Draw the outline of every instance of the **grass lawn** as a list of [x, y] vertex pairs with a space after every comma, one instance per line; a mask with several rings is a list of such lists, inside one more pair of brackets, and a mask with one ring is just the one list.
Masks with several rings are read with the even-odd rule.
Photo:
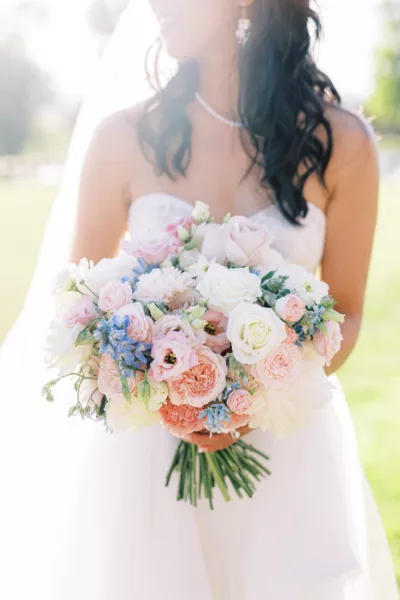
[[[340, 374], [355, 420], [363, 463], [383, 517], [393, 553], [400, 582], [400, 445], [399, 441], [400, 423], [399, 397], [400, 393], [400, 357], [397, 327], [400, 296], [400, 254], [398, 250], [398, 224], [400, 220], [400, 188], [383, 185], [378, 229], [367, 298], [364, 326], [358, 346], [351, 358]], [[54, 195], [54, 190], [33, 188], [28, 185], [4, 184], [0, 185], [0, 254], [1, 260], [0, 297], [13, 299], [12, 303], [3, 303], [0, 315], [0, 341], [20, 311], [36, 258], [47, 215]]]

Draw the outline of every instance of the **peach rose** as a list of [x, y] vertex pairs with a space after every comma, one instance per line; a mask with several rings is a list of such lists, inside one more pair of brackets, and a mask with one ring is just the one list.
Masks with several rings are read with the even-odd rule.
[[290, 344], [294, 344], [298, 341], [299, 337], [297, 333], [296, 333], [294, 329], [286, 325], [285, 325], [287, 336], [285, 342], [286, 342]]
[[180, 377], [169, 382], [170, 398], [172, 403], [176, 405], [188, 404], [194, 407], [201, 408], [217, 398], [220, 393], [224, 390], [226, 383], [227, 366], [224, 360], [221, 356], [214, 353], [206, 346], [195, 348], [197, 360], [197, 364], [187, 372], [183, 373]]
[[234, 390], [230, 393], [227, 401], [227, 405], [235, 414], [240, 415], [248, 415], [250, 411], [252, 404], [252, 397], [250, 393], [246, 390], [242, 389]]
[[236, 430], [247, 425], [250, 420], [250, 415], [245, 415], [231, 414], [231, 418], [229, 422], [225, 422], [221, 433], [228, 433]]
[[324, 358], [327, 366], [330, 366], [332, 359], [340, 349], [343, 338], [339, 323], [332, 321], [328, 321], [324, 323], [328, 333], [327, 335], [318, 330], [313, 337], [314, 346], [318, 354]]
[[128, 316], [130, 320], [130, 324], [127, 330], [128, 336], [138, 342], [143, 342], [148, 343], [151, 341], [153, 333], [153, 322], [151, 318], [145, 315], [143, 307], [139, 302], [134, 303], [121, 307], [116, 313], [116, 315], [121, 317]]
[[275, 353], [253, 366], [252, 373], [255, 378], [267, 388], [271, 387], [276, 389], [280, 389], [292, 384], [299, 375], [301, 371], [302, 363], [302, 354], [299, 348], [295, 345], [283, 342]]
[[83, 295], [66, 311], [63, 317], [64, 322], [67, 327], [73, 327], [78, 324], [85, 325], [90, 321], [96, 316], [96, 306], [94, 305], [92, 296], [88, 295]]
[[[119, 398], [123, 399], [122, 390], [122, 385], [119, 372], [115, 362], [108, 354], [104, 354], [101, 356], [98, 376], [98, 390], [109, 398]], [[138, 371], [128, 379], [128, 385], [132, 395], [136, 394], [137, 386], [143, 378], [143, 375]]]
[[183, 332], [169, 331], [165, 336], [154, 341], [152, 349], [152, 356], [153, 360], [149, 373], [149, 379], [157, 383], [178, 378], [184, 373], [197, 365], [198, 360], [195, 353], [186, 336]]
[[221, 354], [230, 347], [230, 343], [226, 335], [226, 330], [228, 323], [228, 318], [218, 311], [212, 310], [207, 310], [203, 318], [209, 324], [205, 326], [206, 339], [205, 344], [216, 353]]
[[303, 299], [298, 296], [294, 294], [289, 294], [278, 300], [275, 306], [275, 310], [279, 317], [284, 321], [291, 324], [298, 323], [304, 315], [306, 311], [306, 305]]
[[227, 233], [226, 244], [226, 249], [227, 259], [239, 267], [254, 266], [263, 262], [263, 252], [270, 246], [272, 239], [270, 234], [266, 226], [255, 222], [243, 216], [236, 216], [231, 218], [229, 222], [226, 226]]
[[169, 401], [162, 406], [159, 412], [161, 417], [161, 424], [174, 435], [180, 437], [190, 434], [203, 428], [199, 419], [200, 409], [187, 405], [176, 406]]
[[130, 284], [127, 282], [123, 283], [118, 280], [108, 282], [100, 289], [98, 307], [105, 312], [115, 312], [122, 307], [132, 302], [132, 290]]

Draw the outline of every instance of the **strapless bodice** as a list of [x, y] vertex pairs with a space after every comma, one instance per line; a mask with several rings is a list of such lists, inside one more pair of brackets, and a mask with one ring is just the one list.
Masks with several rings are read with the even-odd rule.
[[[326, 230], [326, 217], [322, 210], [315, 205], [310, 203], [307, 217], [301, 220], [303, 226], [295, 226], [288, 222], [280, 211], [277, 205], [270, 205], [252, 215], [251, 219], [268, 226], [274, 236], [274, 246], [287, 260], [303, 266], [311, 271], [315, 271], [321, 262], [324, 250]], [[161, 235], [166, 224], [179, 217], [189, 215], [193, 207], [189, 202], [165, 193], [155, 193], [142, 196], [135, 200], [130, 206], [128, 222], [128, 231], [133, 239], [154, 239]]]

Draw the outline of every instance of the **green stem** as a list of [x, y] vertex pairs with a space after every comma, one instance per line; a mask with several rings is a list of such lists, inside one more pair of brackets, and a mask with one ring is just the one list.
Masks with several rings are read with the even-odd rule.
[[192, 503], [194, 507], [197, 507], [197, 479], [196, 475], [197, 463], [197, 446], [193, 445], [191, 446], [192, 458], [192, 473], [191, 471], [192, 479], [192, 496], [193, 500]]
[[212, 453], [206, 453], [206, 460], [209, 467], [214, 477], [215, 481], [219, 488], [226, 502], [230, 501], [229, 491], [223, 479], [219, 470], [218, 465]]

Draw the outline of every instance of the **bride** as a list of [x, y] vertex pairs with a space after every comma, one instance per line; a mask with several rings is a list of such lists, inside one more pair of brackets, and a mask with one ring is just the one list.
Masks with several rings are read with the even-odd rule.
[[[0, 592], [6, 600], [363, 600], [394, 600], [397, 596], [390, 556], [380, 519], [360, 465], [352, 422], [343, 393], [334, 374], [352, 352], [359, 333], [377, 211], [378, 187], [377, 155], [373, 132], [363, 120], [340, 107], [340, 97], [330, 79], [316, 68], [311, 52], [310, 24], [320, 29], [318, 17], [303, 0], [149, 0], [161, 29], [160, 42], [149, 55], [148, 68], [158, 89], [139, 104], [139, 87], [133, 84], [133, 73], [154, 22], [145, 0], [134, 0], [123, 18], [103, 62], [103, 70], [79, 121], [64, 182], [48, 229], [39, 264], [25, 308], [3, 348], [1, 358], [3, 431], [1, 442]], [[217, 220], [230, 211], [266, 224], [274, 235], [276, 248], [290, 260], [320, 273], [347, 317], [343, 329], [344, 343], [329, 371], [336, 391], [332, 402], [301, 432], [284, 442], [258, 430], [241, 434], [270, 456], [272, 476], [261, 483], [254, 498], [217, 504], [213, 514], [205, 502], [196, 509], [176, 502], [173, 490], [164, 488], [164, 475], [178, 441], [160, 427], [113, 436], [94, 424], [66, 418], [66, 404], [46, 405], [37, 390], [41, 361], [36, 357], [47, 314], [42, 299], [53, 274], [68, 257], [75, 262], [85, 256], [96, 261], [117, 255], [124, 234], [143, 239], [158, 236], [167, 221], [189, 214], [196, 199], [208, 203]], [[210, 452], [235, 443], [231, 436], [196, 434], [187, 439]]]

